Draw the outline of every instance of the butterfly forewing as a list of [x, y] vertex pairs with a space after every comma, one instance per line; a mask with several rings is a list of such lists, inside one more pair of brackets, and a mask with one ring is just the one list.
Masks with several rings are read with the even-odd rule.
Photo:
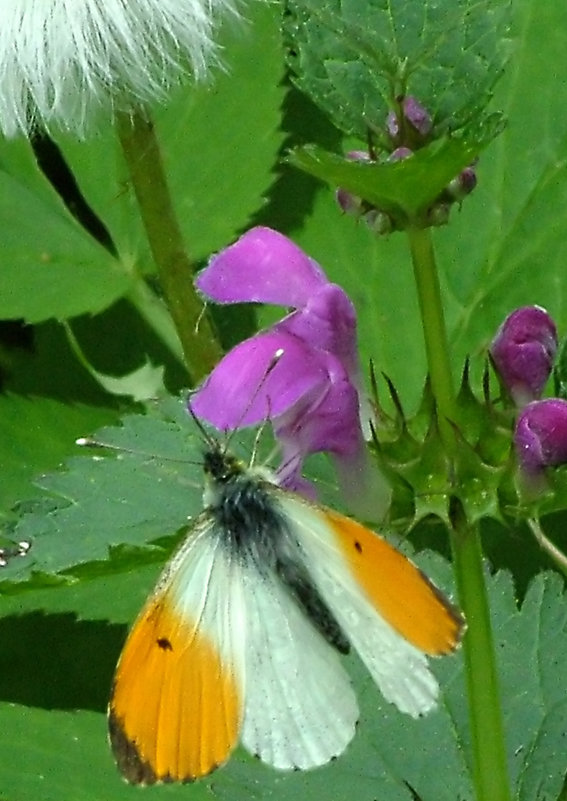
[[[439, 685], [427, 665], [426, 652], [444, 653], [457, 645], [460, 626], [453, 608], [413, 564], [374, 533], [345, 517], [302, 501], [297, 496], [281, 494], [280, 502], [288, 519], [294, 519], [293, 530], [301, 546], [312, 578], [339, 624], [362, 659], [384, 696], [402, 711], [415, 717], [435, 707]], [[424, 636], [419, 629], [422, 625], [426, 631]]]
[[223, 549], [220, 535], [209, 521], [193, 533], [167, 568], [151, 598], [132, 629], [117, 667], [109, 709], [109, 720], [111, 739], [118, 765], [127, 779], [134, 783], [152, 783], [156, 781], [188, 781], [205, 775], [227, 760], [239, 737], [244, 707], [244, 621], [241, 600], [241, 570]]

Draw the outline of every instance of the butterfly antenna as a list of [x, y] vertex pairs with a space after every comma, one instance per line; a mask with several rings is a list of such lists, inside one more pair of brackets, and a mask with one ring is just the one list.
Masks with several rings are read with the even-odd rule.
[[217, 450], [219, 447], [219, 442], [205, 427], [202, 422], [192, 409], [191, 402], [191, 396], [196, 393], [198, 389], [189, 390], [189, 401], [187, 404], [187, 409], [203, 440], [208, 449], [213, 450]]
[[81, 447], [105, 450], [114, 452], [120, 454], [124, 453], [145, 458], [183, 464], [200, 464], [200, 462], [194, 462], [191, 460], [162, 455], [151, 452], [131, 448], [106, 442], [90, 437], [80, 437], [75, 440], [75, 444]]
[[[274, 353], [254, 391], [235, 426], [227, 437], [225, 444], [225, 450], [228, 449], [230, 443], [237, 430], [242, 426], [242, 422], [245, 418], [268, 378], [283, 356], [286, 351], [282, 348], [278, 348]], [[252, 455], [252, 460], [256, 457], [258, 443], [265, 426], [270, 419], [271, 415], [270, 404], [270, 400], [268, 397], [267, 402], [268, 407], [266, 417], [263, 421], [255, 438]]]
[[[266, 426], [271, 417], [271, 399], [267, 396], [267, 407], [266, 418], [261, 423], [255, 436], [252, 450], [250, 458], [249, 467], [253, 467], [256, 461], [259, 449], [260, 441]], [[265, 461], [265, 464], [270, 462], [275, 453], [278, 448], [273, 448], [271, 453]]]

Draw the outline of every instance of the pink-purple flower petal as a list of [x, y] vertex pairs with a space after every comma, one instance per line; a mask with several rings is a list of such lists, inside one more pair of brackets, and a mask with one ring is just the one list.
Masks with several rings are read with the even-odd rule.
[[196, 415], [224, 431], [257, 424], [267, 419], [275, 420], [312, 391], [314, 387], [324, 386], [328, 378], [326, 366], [319, 354], [303, 342], [285, 333], [271, 330], [261, 333], [239, 344], [226, 355], [190, 399], [191, 408]]
[[269, 228], [258, 226], [248, 231], [233, 244], [212, 258], [208, 265], [197, 277], [196, 284], [200, 291], [219, 303], [255, 302], [268, 303], [298, 308], [306, 304], [312, 294], [329, 281], [317, 263], [306, 255], [301, 249], [285, 236]]

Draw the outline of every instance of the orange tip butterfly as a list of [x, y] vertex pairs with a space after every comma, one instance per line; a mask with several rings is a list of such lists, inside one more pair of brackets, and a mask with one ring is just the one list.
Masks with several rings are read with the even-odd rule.
[[439, 689], [425, 656], [447, 654], [456, 648], [464, 628], [462, 616], [413, 563], [373, 532], [353, 520], [277, 486], [275, 477], [263, 469], [247, 467], [217, 445], [205, 452], [205, 509], [192, 524], [186, 539], [166, 567], [130, 633], [117, 666], [109, 708], [110, 739], [117, 764], [128, 782], [142, 784], [199, 779], [226, 762], [238, 742], [268, 765], [281, 770], [316, 768], [343, 753], [353, 737], [359, 713], [357, 699], [339, 655], [355, 648], [385, 698], [403, 712], [417, 718], [435, 707]]

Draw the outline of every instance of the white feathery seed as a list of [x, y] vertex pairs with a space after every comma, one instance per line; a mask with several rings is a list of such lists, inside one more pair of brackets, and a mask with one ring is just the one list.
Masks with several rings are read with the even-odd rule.
[[234, 0], [0, 0], [0, 130], [6, 137], [29, 132], [36, 121], [48, 128], [56, 126], [83, 134], [95, 109], [103, 106], [126, 109], [135, 104], [164, 98], [172, 85], [189, 73], [198, 81], [206, 76], [208, 66], [217, 58], [213, 34], [218, 18], [223, 12], [236, 13]]

